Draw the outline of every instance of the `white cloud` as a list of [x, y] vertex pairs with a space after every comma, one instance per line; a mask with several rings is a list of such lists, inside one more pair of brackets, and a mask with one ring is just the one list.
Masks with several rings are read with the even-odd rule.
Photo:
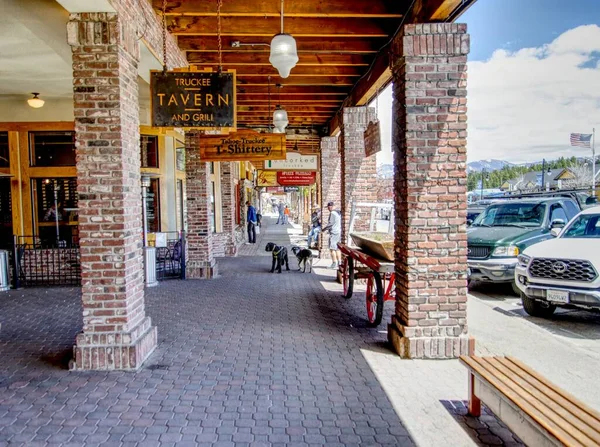
[[566, 31], [549, 44], [538, 48], [527, 48], [512, 52], [498, 49], [487, 62], [469, 62], [468, 97], [468, 161], [490, 158], [499, 158], [514, 162], [535, 161], [543, 157], [552, 158], [575, 155], [589, 156], [588, 149], [569, 147], [569, 136], [570, 132], [591, 133], [593, 126], [600, 132], [600, 64], [597, 59], [600, 48], [600, 27], [596, 25], [585, 25]]

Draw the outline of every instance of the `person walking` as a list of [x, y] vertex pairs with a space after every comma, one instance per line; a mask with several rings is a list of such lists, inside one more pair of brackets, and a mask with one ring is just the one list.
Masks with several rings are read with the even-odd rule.
[[288, 224], [289, 222], [290, 211], [287, 205], [286, 205], [284, 209], [284, 224]]
[[308, 234], [307, 243], [307, 248], [311, 249], [312, 241], [314, 240], [316, 244], [318, 240], [319, 235], [321, 231], [321, 223], [318, 208], [315, 208], [311, 216], [311, 228]]
[[253, 245], [256, 241], [256, 231], [257, 217], [256, 210], [248, 200], [245, 205], [248, 207], [247, 212], [247, 221], [248, 243]]
[[282, 201], [281, 203], [280, 201], [278, 210], [279, 214], [278, 220], [276, 224], [277, 224], [281, 223], [282, 225], [285, 223], [284, 220], [284, 211], [285, 207]]
[[331, 269], [338, 269], [341, 262], [341, 254], [338, 249], [338, 244], [341, 238], [341, 216], [339, 212], [333, 209], [334, 205], [334, 202], [328, 202], [327, 207], [330, 213], [328, 223], [328, 225], [321, 230], [324, 232], [329, 232], [329, 248], [332, 260]]

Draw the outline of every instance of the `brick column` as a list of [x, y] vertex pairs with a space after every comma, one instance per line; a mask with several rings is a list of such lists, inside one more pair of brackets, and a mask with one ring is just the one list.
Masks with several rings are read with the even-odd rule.
[[185, 138], [186, 154], [186, 187], [188, 231], [186, 266], [186, 278], [191, 279], [209, 279], [217, 275], [217, 264], [214, 257], [212, 241], [213, 235], [210, 225], [210, 164], [200, 160], [199, 146], [200, 134], [196, 132], [186, 132]]
[[235, 236], [235, 190], [233, 162], [221, 162], [221, 188], [222, 210], [222, 217], [223, 233], [227, 236], [224, 240], [225, 246], [225, 256], [236, 256], [237, 252], [237, 248]]
[[396, 296], [396, 311], [388, 330], [388, 336], [396, 351], [403, 357], [418, 358], [452, 358], [468, 353], [466, 271], [467, 267], [466, 204], [467, 177], [466, 166], [466, 65], [469, 48], [469, 38], [464, 24], [428, 24], [424, 25], [406, 25], [394, 43], [392, 53], [400, 56], [391, 62], [394, 80], [393, 132], [395, 156], [395, 204]]
[[114, 13], [82, 13], [71, 15], [68, 25], [68, 42], [73, 48], [74, 108], [77, 158], [79, 228], [82, 276], [83, 332], [77, 336], [71, 369], [88, 370], [137, 369], [157, 346], [157, 331], [145, 313], [142, 243], [139, 118], [137, 72], [139, 57], [139, 42], [131, 28]]
[[[327, 204], [330, 200], [336, 203], [336, 207], [341, 208], [341, 158], [338, 147], [338, 136], [333, 137], [325, 137], [321, 138], [320, 164], [321, 168], [320, 182], [319, 184], [321, 191], [320, 193], [321, 201], [320, 205], [321, 209], [321, 220], [323, 228], [327, 224], [329, 217], [329, 212], [327, 208]], [[319, 239], [320, 247], [320, 254], [321, 258], [330, 259], [330, 254], [326, 244], [329, 235], [321, 235]]]
[[[342, 180], [341, 184], [342, 236], [342, 242], [346, 242], [350, 225], [351, 203], [366, 202], [375, 202], [377, 197], [377, 185], [376, 156], [365, 157], [364, 134], [370, 120], [376, 119], [376, 112], [374, 108], [362, 107], [349, 107], [343, 109], [342, 127], [340, 139], [341, 155], [341, 174]], [[357, 208], [354, 231], [368, 231], [371, 215], [371, 208]]]

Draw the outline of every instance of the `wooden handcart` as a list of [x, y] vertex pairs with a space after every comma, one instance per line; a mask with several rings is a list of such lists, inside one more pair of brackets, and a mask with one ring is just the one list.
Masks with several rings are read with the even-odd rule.
[[344, 292], [344, 296], [347, 300], [352, 297], [354, 284], [355, 279], [367, 279], [366, 300], [367, 315], [369, 323], [373, 326], [378, 326], [382, 321], [384, 302], [395, 300], [395, 268], [394, 263], [371, 255], [358, 248], [354, 248], [339, 242], [338, 247], [344, 257], [340, 267]]

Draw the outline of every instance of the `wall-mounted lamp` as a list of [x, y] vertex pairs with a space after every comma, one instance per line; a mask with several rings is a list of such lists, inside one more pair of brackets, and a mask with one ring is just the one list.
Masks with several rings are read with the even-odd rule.
[[39, 98], [39, 93], [35, 92], [32, 93], [33, 97], [27, 100], [29, 106], [33, 108], [42, 108], [45, 103], [45, 101]]

